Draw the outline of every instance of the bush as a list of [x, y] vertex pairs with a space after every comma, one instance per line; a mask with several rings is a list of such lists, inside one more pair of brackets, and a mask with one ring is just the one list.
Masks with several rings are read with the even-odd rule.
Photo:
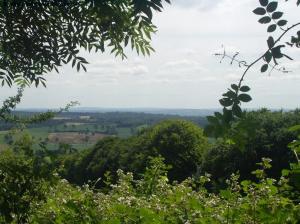
[[35, 201], [40, 201], [45, 199], [45, 194], [48, 189], [48, 183], [44, 177], [40, 175], [35, 166], [34, 160], [28, 158], [23, 155], [19, 155], [9, 150], [4, 151], [0, 152], [0, 217], [0, 222], [5, 223], [15, 222], [18, 223], [26, 223], [29, 213], [32, 208]]
[[[170, 184], [166, 175], [166, 168], [161, 159], [157, 158], [151, 161], [151, 165], [147, 170], [143, 178], [138, 181], [134, 180], [132, 173], [125, 173], [119, 169], [117, 184], [111, 186], [112, 190], [107, 193], [95, 191], [87, 185], [76, 189], [63, 180], [47, 195], [47, 202], [36, 209], [30, 218], [30, 223], [80, 223], [131, 224], [136, 223], [149, 224], [155, 223], [159, 224], [170, 223], [248, 223], [298, 223], [300, 219], [300, 207], [289, 199], [283, 196], [282, 192], [288, 189], [287, 180], [283, 177], [280, 182], [266, 177], [265, 171], [270, 165], [268, 159], [264, 159], [261, 164], [261, 169], [254, 171], [260, 180], [257, 184], [247, 180], [239, 183], [238, 176], [234, 175], [227, 182], [227, 188], [216, 194], [209, 193], [201, 186], [210, 180], [207, 176], [203, 176], [198, 179], [188, 179], [179, 184], [177, 183]], [[199, 189], [194, 187], [200, 183]]]

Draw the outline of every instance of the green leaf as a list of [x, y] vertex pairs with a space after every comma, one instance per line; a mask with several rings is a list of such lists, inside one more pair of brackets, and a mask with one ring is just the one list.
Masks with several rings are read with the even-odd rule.
[[76, 59], [74, 58], [72, 63], [72, 67], [74, 67], [76, 63]]
[[225, 107], [228, 107], [232, 105], [233, 103], [234, 102], [230, 99], [228, 98], [224, 98], [220, 100], [219, 99], [220, 104]]
[[283, 177], [284, 176], [288, 176], [289, 175], [291, 171], [286, 169], [284, 169], [281, 171]]
[[254, 14], [259, 15], [265, 15], [266, 14], [266, 10], [264, 8], [260, 7], [259, 7], [254, 10], [253, 11]]
[[227, 199], [231, 199], [232, 198], [232, 194], [230, 190], [221, 190], [220, 192], [220, 196], [223, 198]]
[[269, 63], [272, 59], [272, 54], [269, 50], [265, 55], [264, 57], [267, 63]]
[[274, 38], [271, 36], [270, 36], [267, 41], [267, 42], [269, 49], [273, 48], [275, 44]]
[[261, 68], [261, 72], [263, 73], [267, 71], [269, 66], [267, 65], [269, 64], [264, 64]]
[[233, 90], [237, 91], [239, 87], [235, 84], [232, 84], [231, 87]]
[[238, 97], [239, 100], [243, 102], [250, 102], [252, 99], [250, 95], [246, 94], [240, 94]]
[[272, 48], [271, 53], [272, 51], [272, 56], [275, 58], [282, 58], [283, 56], [283, 54], [281, 52], [281, 48], [286, 46], [283, 45], [279, 45], [279, 46]]
[[275, 2], [270, 2], [267, 7], [267, 12], [273, 12], [277, 9], [278, 5], [278, 2], [273, 1]]
[[240, 89], [241, 92], [246, 92], [250, 91], [250, 87], [248, 86], [242, 86]]
[[271, 22], [271, 18], [269, 16], [265, 16], [263, 17], [257, 21], [262, 24], [266, 24], [270, 22]]
[[269, 26], [267, 30], [267, 32], [274, 32], [276, 30], [277, 26], [276, 24], [273, 24]]
[[146, 6], [148, 7], [145, 7], [143, 11], [147, 16], [150, 21], [152, 20], [153, 14], [150, 7]]
[[283, 13], [283, 12], [276, 11], [278, 12], [274, 12], [272, 15], [272, 19], [278, 19], [282, 17]]
[[78, 62], [77, 65], [77, 70], [79, 73], [80, 69], [80, 62]]
[[259, 0], [262, 7], [263, 5], [264, 7], [268, 5], [269, 1], [267, 0]]
[[279, 25], [277, 26], [285, 26], [287, 24], [287, 20], [281, 20], [280, 21], [279, 20], [277, 24]]
[[232, 99], [236, 97], [236, 93], [231, 90], [228, 91], [228, 92], [224, 94], [224, 96], [228, 96], [227, 97]]

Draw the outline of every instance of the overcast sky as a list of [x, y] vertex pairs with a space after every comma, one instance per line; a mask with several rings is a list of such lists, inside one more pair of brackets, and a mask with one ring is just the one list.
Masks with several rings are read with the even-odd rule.
[[[230, 84], [237, 82], [243, 71], [236, 65], [230, 65], [228, 61], [222, 62], [212, 54], [221, 51], [222, 44], [231, 53], [240, 52], [240, 58], [250, 62], [260, 55], [265, 51], [267, 37], [266, 26], [257, 23], [258, 17], [251, 12], [258, 4], [258, 0], [245, 0], [241, 1], [223, 0], [173, 0], [173, 5], [167, 5], [162, 13], [155, 15], [154, 22], [159, 30], [153, 39], [153, 46], [157, 51], [149, 57], [138, 56], [128, 50], [128, 59], [123, 61], [107, 54], [84, 54], [90, 63], [87, 73], [82, 72], [78, 73], [68, 67], [61, 68], [59, 75], [54, 73], [46, 76], [48, 81], [46, 89], [42, 87], [27, 89], [20, 107], [50, 108], [63, 106], [69, 102], [76, 100], [80, 102], [82, 107], [124, 107], [128, 108], [137, 107], [174, 108], [214, 108], [219, 107], [218, 100]], [[274, 72], [270, 75], [259, 73], [259, 67], [255, 67], [248, 73], [245, 83], [251, 86], [253, 99], [246, 107], [294, 108], [300, 106], [300, 51], [293, 49], [288, 51], [296, 60], [285, 64], [294, 72], [287, 74]], [[292, 22], [297, 22], [296, 15], [299, 15], [300, 8], [295, 7], [295, 1], [279, 1], [281, 9], [286, 11], [286, 17]], [[6, 97], [15, 93], [15, 89], [11, 89], [4, 87], [0, 98], [1, 102]]]

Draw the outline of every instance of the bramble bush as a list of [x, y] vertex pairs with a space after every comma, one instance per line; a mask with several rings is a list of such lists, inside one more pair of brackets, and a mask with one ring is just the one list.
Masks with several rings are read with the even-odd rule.
[[271, 167], [271, 160], [265, 158], [258, 164], [260, 168], [252, 173], [260, 180], [258, 182], [244, 181], [240, 183], [237, 175], [233, 175], [227, 181], [227, 187], [217, 194], [209, 193], [204, 186], [210, 179], [209, 175], [203, 176], [196, 179], [189, 178], [180, 183], [169, 183], [167, 176], [167, 168], [164, 164], [162, 157], [151, 159], [151, 165], [146, 171], [144, 177], [140, 180], [134, 180], [132, 173], [125, 173], [119, 169], [118, 174], [118, 183], [110, 185], [111, 189], [108, 193], [93, 189], [93, 185], [85, 185], [81, 187], [74, 187], [65, 180], [61, 180], [56, 187], [52, 188], [47, 195], [46, 203], [36, 205], [29, 219], [29, 223], [104, 223], [108, 224], [141, 223], [182, 223], [186, 224], [193, 223], [298, 223], [300, 219], [300, 205], [285, 197], [283, 193], [290, 190], [287, 177], [282, 176], [279, 181], [267, 177], [265, 171]]

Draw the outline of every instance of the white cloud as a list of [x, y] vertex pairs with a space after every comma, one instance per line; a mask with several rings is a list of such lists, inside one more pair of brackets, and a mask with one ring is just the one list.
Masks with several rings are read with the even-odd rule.
[[175, 0], [171, 3], [175, 6], [184, 7], [188, 8], [191, 7], [195, 8], [195, 7], [199, 9], [200, 10], [209, 10], [213, 8], [218, 6], [219, 3], [223, 1], [224, 0]]

